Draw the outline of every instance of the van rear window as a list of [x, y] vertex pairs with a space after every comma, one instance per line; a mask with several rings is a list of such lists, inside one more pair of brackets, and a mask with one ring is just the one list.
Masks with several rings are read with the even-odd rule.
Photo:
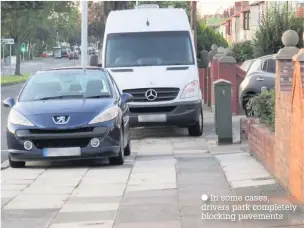
[[128, 33], [124, 33], [108, 34], [105, 55], [105, 67], [113, 68], [118, 67], [150, 66], [167, 65], [194, 65], [194, 57], [189, 31], [167, 31], [165, 32], [150, 32]]

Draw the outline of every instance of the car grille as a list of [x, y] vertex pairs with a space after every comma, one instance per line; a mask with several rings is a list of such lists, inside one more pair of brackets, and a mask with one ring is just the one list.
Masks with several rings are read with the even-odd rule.
[[[177, 96], [179, 92], [179, 88], [140, 88], [138, 89], [133, 89], [123, 90], [123, 93], [128, 93], [132, 95], [134, 99], [133, 101], [136, 102], [146, 102], [165, 101], [174, 100]], [[152, 89], [156, 91], [157, 95], [156, 99], [151, 101], [150, 99], [149, 101], [145, 95], [146, 93], [149, 89]]]
[[54, 133], [58, 134], [63, 133], [61, 134], [66, 133], [78, 133], [87, 132], [91, 132], [95, 129], [92, 127], [88, 127], [86, 128], [70, 129], [57, 129], [53, 130], [47, 129], [34, 129], [28, 130], [31, 132], [29, 133], [36, 134], [50, 134]]
[[130, 113], [166, 113], [171, 112], [177, 107], [175, 106], [170, 106], [166, 107], [130, 107], [129, 109]]
[[39, 149], [46, 148], [56, 148], [73, 147], [80, 147], [82, 148], [87, 146], [90, 141], [90, 138], [73, 138], [71, 139], [55, 139], [33, 140], [33, 144]]

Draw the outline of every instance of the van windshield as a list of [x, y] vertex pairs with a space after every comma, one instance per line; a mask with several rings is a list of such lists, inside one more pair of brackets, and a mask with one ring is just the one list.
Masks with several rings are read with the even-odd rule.
[[115, 68], [116, 67], [150, 66], [167, 65], [194, 65], [194, 60], [193, 51], [189, 31], [167, 31], [165, 32], [149, 32], [129, 33], [109, 34], [107, 37], [107, 41], [105, 59], [105, 67]]

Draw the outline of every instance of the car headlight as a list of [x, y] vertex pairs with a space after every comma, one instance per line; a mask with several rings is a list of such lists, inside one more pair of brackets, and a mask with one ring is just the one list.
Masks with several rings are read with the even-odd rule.
[[199, 93], [200, 90], [199, 81], [195, 80], [196, 81], [193, 81], [186, 85], [181, 96], [182, 100], [184, 98], [197, 97]]
[[111, 120], [112, 120], [117, 117], [117, 116], [119, 112], [119, 110], [117, 106], [113, 106], [113, 107], [107, 109], [101, 113], [99, 114], [88, 123], [90, 124], [94, 124], [104, 122]]
[[8, 121], [9, 122], [12, 124], [26, 126], [34, 126], [34, 124], [21, 114], [15, 110], [13, 109], [12, 109], [9, 114]]

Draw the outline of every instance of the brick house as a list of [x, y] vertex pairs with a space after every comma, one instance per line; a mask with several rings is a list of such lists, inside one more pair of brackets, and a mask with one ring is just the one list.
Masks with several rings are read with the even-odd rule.
[[[227, 10], [229, 13], [229, 18], [219, 25], [216, 30], [222, 34], [229, 44], [236, 42], [249, 40], [253, 40], [255, 33], [259, 27], [263, 17], [270, 7], [276, 4], [282, 9], [286, 3], [286, 1], [236, 1], [233, 7]], [[304, 17], [304, 5], [303, 1], [294, 1], [288, 1], [288, 7], [295, 10], [297, 17]]]

